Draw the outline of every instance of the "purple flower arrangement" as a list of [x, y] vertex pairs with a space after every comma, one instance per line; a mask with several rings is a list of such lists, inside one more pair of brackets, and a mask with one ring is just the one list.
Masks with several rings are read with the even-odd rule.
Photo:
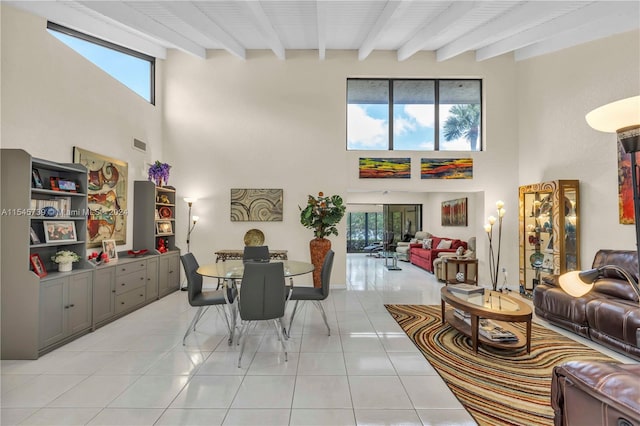
[[157, 186], [162, 186], [163, 180], [165, 185], [168, 183], [169, 175], [171, 167], [168, 163], [162, 163], [159, 161], [155, 161], [155, 163], [149, 167], [148, 174], [148, 178], [150, 181], [153, 180]]

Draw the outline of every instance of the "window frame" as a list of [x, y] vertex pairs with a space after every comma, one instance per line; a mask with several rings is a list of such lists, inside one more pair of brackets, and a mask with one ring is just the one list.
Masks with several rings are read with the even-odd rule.
[[[483, 78], [378, 78], [356, 77], [348, 77], [346, 80], [347, 112], [347, 124], [349, 119], [348, 114], [348, 105], [349, 89], [348, 84], [350, 80], [381, 81], [386, 81], [388, 85], [388, 146], [387, 151], [398, 151], [393, 148], [394, 142], [394, 105], [393, 100], [394, 82], [399, 81], [434, 81], [434, 150], [400, 150], [403, 151], [428, 152], [455, 152], [446, 150], [444, 151], [440, 150], [440, 82], [447, 81], [471, 81], [478, 82], [479, 86], [480, 123], [481, 129], [478, 135], [478, 150], [467, 150], [458, 152], [481, 152], [485, 150], [484, 141], [484, 105]], [[348, 132], [345, 137], [347, 151], [370, 151], [365, 149], [350, 149], [348, 146]], [[384, 150], [374, 150], [382, 152]]]
[[127, 55], [146, 61], [150, 63], [150, 90], [149, 103], [155, 106], [155, 74], [156, 58], [120, 45], [115, 44], [110, 42], [81, 32], [55, 23], [47, 20], [47, 29], [53, 31], [91, 43]]

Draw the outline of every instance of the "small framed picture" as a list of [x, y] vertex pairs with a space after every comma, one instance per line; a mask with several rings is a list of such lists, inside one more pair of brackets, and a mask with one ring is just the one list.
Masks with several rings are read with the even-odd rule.
[[160, 218], [159, 210], [157, 208], [155, 211], [155, 219], [157, 220], [161, 219]]
[[46, 243], [54, 242], [77, 241], [75, 222], [71, 221], [43, 221], [43, 223], [45, 234], [45, 239]]
[[33, 228], [34, 227], [30, 227], [30, 236], [31, 244], [41, 244], [41, 241], [37, 234]]
[[30, 255], [30, 263], [32, 267], [34, 272], [37, 276], [41, 278], [47, 275], [47, 272], [43, 262], [39, 254], [35, 253]]
[[171, 221], [167, 220], [161, 220], [156, 222], [156, 230], [158, 235], [168, 235], [173, 234], [172, 223]]
[[108, 239], [110, 240], [104, 240], [102, 241], [103, 253], [107, 254], [108, 258], [110, 261], [117, 260], [118, 258], [116, 246], [116, 240], [112, 239]]
[[544, 250], [547, 253], [552, 253], [554, 252], [553, 235], [551, 235], [547, 244]]
[[33, 168], [32, 171], [32, 179], [33, 187], [36, 188], [42, 189], [43, 187], [43, 183], [39, 173], [38, 169]]

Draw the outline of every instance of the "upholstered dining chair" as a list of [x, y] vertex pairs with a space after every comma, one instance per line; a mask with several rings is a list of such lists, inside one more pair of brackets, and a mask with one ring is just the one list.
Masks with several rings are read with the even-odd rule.
[[210, 305], [221, 309], [226, 321], [229, 332], [229, 336], [228, 345], [232, 344], [236, 321], [236, 307], [235, 302], [237, 294], [237, 290], [233, 287], [229, 288], [225, 285], [220, 289], [202, 292], [203, 282], [203, 277], [197, 271], [199, 265], [195, 257], [192, 253], [185, 253], [181, 258], [187, 279], [187, 284], [188, 300], [190, 305], [198, 308], [183, 338], [183, 345], [184, 347], [187, 336], [196, 329], [197, 324]]
[[243, 254], [243, 262], [250, 262], [252, 261], [257, 262], [268, 262], [270, 258], [269, 250], [268, 246], [245, 246]]
[[242, 342], [237, 366], [241, 368], [241, 362], [248, 334], [248, 326], [255, 321], [272, 321], [275, 326], [278, 337], [282, 345], [286, 362], [287, 360], [287, 351], [284, 341], [285, 337], [283, 333], [283, 320], [287, 301], [291, 291], [285, 284], [284, 265], [280, 262], [267, 263], [247, 262], [245, 266], [239, 294], [239, 310], [241, 321], [240, 338]]
[[328, 335], [330, 335], [330, 327], [328, 323], [327, 317], [321, 302], [327, 298], [329, 294], [330, 282], [334, 256], [334, 252], [330, 249], [327, 253], [322, 266], [321, 275], [321, 288], [307, 287], [293, 287], [291, 293], [290, 300], [295, 300], [295, 304], [291, 316], [289, 326], [287, 333], [290, 337], [290, 332], [294, 320], [299, 301], [312, 301], [314, 304], [320, 311], [328, 331]]

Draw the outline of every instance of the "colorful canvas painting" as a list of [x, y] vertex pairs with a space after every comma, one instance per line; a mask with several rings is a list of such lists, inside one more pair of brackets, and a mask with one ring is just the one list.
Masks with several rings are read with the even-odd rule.
[[453, 159], [429, 159], [423, 158], [421, 161], [421, 179], [473, 179], [473, 158]]
[[442, 202], [441, 209], [441, 222], [442, 226], [468, 226], [467, 211], [467, 198], [456, 199]]
[[283, 189], [231, 189], [231, 222], [244, 221], [283, 221]]
[[[631, 164], [631, 154], [626, 154], [620, 142], [618, 142], [618, 187], [619, 209], [619, 224], [635, 224], [634, 215], [633, 192]], [[635, 152], [637, 164], [640, 164], [640, 156]]]
[[128, 163], [91, 152], [74, 146], [74, 162], [84, 165], [88, 171], [88, 193], [87, 247], [102, 247], [102, 240], [116, 240], [116, 244], [126, 244], [127, 206], [127, 195]]
[[359, 158], [359, 178], [382, 178], [409, 179], [411, 176], [411, 158]]

